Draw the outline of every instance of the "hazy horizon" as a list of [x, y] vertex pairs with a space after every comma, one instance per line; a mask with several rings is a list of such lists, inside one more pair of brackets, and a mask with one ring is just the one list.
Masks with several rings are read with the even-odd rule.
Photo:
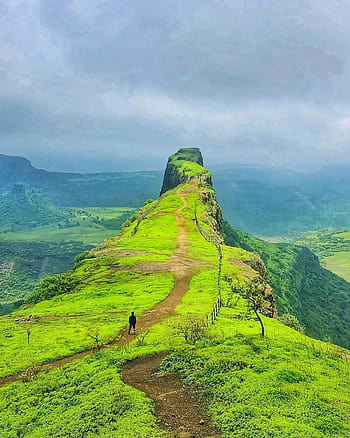
[[[158, 167], [141, 168], [135, 167], [131, 162], [129, 167], [126, 163], [118, 163], [115, 167], [109, 162], [102, 161], [98, 162], [92, 160], [88, 160], [73, 164], [71, 158], [67, 157], [67, 161], [64, 159], [44, 159], [46, 158], [33, 159], [29, 156], [8, 154], [3, 154], [7, 156], [18, 157], [27, 159], [33, 167], [53, 172], [72, 173], [102, 173], [125, 172], [164, 172], [168, 157], [164, 157], [163, 163]], [[320, 166], [307, 166], [294, 168], [265, 163], [244, 162], [216, 163], [207, 162], [204, 155], [204, 167], [215, 170], [238, 167], [242, 168], [246, 167], [251, 168], [279, 169], [304, 174], [316, 172], [326, 168], [333, 167], [333, 164]], [[340, 165], [335, 165], [335, 167], [344, 166], [350, 166], [350, 163], [343, 163]], [[173, 153], [178, 151], [174, 149]]]

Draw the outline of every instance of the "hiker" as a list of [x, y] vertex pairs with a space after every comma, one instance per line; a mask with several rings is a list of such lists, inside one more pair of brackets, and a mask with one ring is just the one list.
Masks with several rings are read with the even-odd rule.
[[131, 312], [131, 314], [129, 318], [129, 327], [128, 334], [130, 334], [132, 327], [134, 331], [134, 334], [136, 334], [136, 315], [135, 317], [134, 312]]

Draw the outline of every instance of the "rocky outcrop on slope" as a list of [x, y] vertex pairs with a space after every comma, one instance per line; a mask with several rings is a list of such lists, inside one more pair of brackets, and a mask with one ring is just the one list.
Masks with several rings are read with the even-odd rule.
[[178, 152], [170, 156], [168, 160], [164, 175], [162, 188], [160, 193], [161, 195], [167, 191], [172, 189], [176, 187], [181, 184], [188, 182], [189, 176], [185, 169], [181, 166], [181, 162], [191, 162], [203, 167], [203, 158], [199, 148], [181, 148]]

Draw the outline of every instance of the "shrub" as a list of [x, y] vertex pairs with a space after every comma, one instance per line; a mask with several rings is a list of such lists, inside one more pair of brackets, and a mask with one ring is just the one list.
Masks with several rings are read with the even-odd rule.
[[75, 262], [77, 266], [79, 264], [84, 260], [94, 258], [96, 258], [96, 255], [92, 253], [88, 250], [82, 253], [78, 254], [75, 258]]
[[298, 371], [288, 369], [279, 370], [277, 374], [278, 380], [289, 383], [299, 383], [299, 382], [307, 380], [307, 379], [306, 375]]
[[79, 277], [75, 276], [70, 272], [66, 272], [68, 273], [58, 274], [51, 276], [46, 277], [41, 280], [38, 286], [32, 294], [27, 297], [27, 303], [34, 304], [44, 300], [49, 299], [55, 296], [66, 293], [70, 292], [78, 285], [80, 281]]
[[179, 335], [184, 337], [185, 342], [188, 344], [195, 344], [199, 340], [203, 339], [207, 333], [208, 327], [206, 319], [199, 315], [191, 314], [179, 317], [176, 322], [174, 327], [175, 329], [175, 333]]
[[278, 320], [285, 325], [294, 329], [302, 333], [304, 333], [304, 328], [301, 324], [300, 322], [294, 315], [290, 314], [285, 314], [279, 317], [278, 316]]

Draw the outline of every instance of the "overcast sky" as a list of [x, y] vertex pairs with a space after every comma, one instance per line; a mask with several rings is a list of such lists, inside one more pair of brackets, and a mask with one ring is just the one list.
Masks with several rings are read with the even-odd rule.
[[181, 147], [200, 146], [207, 164], [226, 163], [253, 163], [279, 165], [292, 168], [350, 161], [350, 0], [122, 0], [0, 0], [0, 153], [26, 156], [37, 166], [55, 170], [127, 170], [163, 168], [168, 155]]

